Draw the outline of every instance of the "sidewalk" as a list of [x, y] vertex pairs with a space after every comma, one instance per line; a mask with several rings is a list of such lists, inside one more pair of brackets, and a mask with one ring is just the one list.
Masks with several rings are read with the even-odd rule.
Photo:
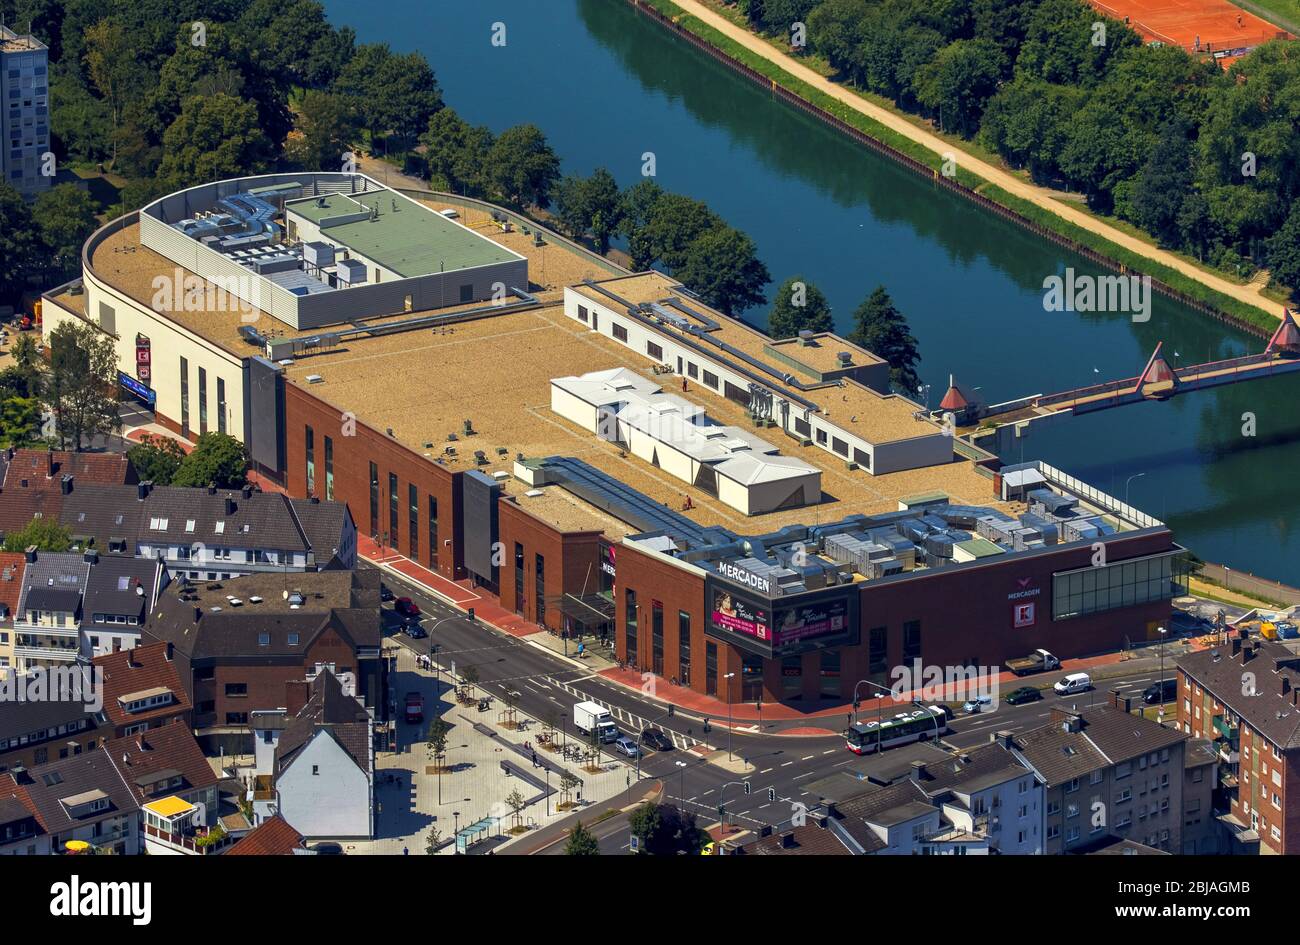
[[[571, 640], [567, 656], [562, 638], [505, 609], [486, 591], [450, 580], [390, 550], [380, 548], [371, 538], [358, 536], [358, 554], [364, 559], [400, 574], [463, 611], [473, 607], [475, 618], [534, 646], [541, 647], [640, 696], [674, 707], [693, 717], [707, 718], [713, 727], [724, 730], [729, 726], [735, 733], [811, 737], [840, 734], [842, 718], [853, 711], [852, 703], [824, 700], [798, 707], [780, 703], [731, 703], [652, 677], [648, 683], [641, 670], [623, 668], [594, 653], [579, 663], [575, 657], [576, 647]], [[1131, 673], [1149, 662], [1153, 668], [1159, 664], [1159, 651], [1150, 647], [1125, 653], [1109, 653], [1091, 657], [1064, 660], [1059, 671], [1020, 678], [1005, 670], [996, 677], [997, 690], [1004, 692], [1027, 684], [1041, 689], [1064, 673], [1088, 671], [1100, 690], [1107, 678]], [[868, 695], [860, 700], [859, 712], [869, 713], [891, 706], [910, 705], [912, 701], [962, 701], [969, 695], [949, 685], [942, 700], [935, 700], [933, 693], [920, 690], [901, 694], [899, 698]], [[1201, 641], [1171, 641], [1165, 657], [1167, 666], [1186, 650], [1202, 646]]]

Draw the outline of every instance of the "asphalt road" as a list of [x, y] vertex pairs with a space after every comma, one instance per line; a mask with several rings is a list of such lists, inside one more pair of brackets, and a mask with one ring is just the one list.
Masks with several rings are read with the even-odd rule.
[[[728, 820], [753, 829], [787, 823], [799, 802], [815, 813], [820, 799], [807, 791], [805, 786], [852, 763], [857, 757], [848, 752], [841, 736], [801, 737], [736, 732], [730, 740], [734, 754], [752, 764], [749, 795], [743, 791], [744, 776], [733, 774], [685, 749], [700, 740], [725, 750], [729, 742], [724, 724], [705, 734], [702, 719], [682, 713], [669, 720], [661, 703], [644, 698], [562, 658], [480, 622], [468, 620], [462, 612], [393, 573], [385, 573], [384, 581], [397, 596], [409, 596], [420, 606], [428, 638], [413, 640], [403, 634], [396, 638], [418, 653], [429, 654], [431, 645], [436, 645], [435, 664], [459, 675], [468, 665], [478, 668], [480, 688], [499, 704], [506, 691], [518, 692], [518, 712], [542, 722], [551, 717], [570, 740], [574, 738], [572, 706], [579, 701], [594, 700], [610, 707], [623, 731], [637, 737], [642, 727], [653, 724], [671, 735], [677, 747], [669, 752], [647, 752], [641, 760], [641, 779], [656, 779], [663, 787], [662, 800], [695, 813], [704, 824], [718, 821], [718, 805], [725, 799]], [[1014, 707], [999, 703], [995, 710], [972, 716], [957, 716], [945, 741], [953, 748], [968, 748], [988, 741], [999, 730], [1021, 731], [1046, 723], [1053, 705], [1085, 707], [1105, 702], [1109, 688], [1117, 686], [1137, 696], [1160, 675], [1149, 659], [1125, 674], [1104, 680], [1096, 690], [1062, 698], [1048, 691], [1042, 701]], [[599, 825], [602, 853], [624, 850], [627, 844], [627, 817], [616, 817]], [[636, 763], [604, 747], [607, 756], [625, 765], [629, 786], [636, 777]], [[1046, 685], [1060, 674], [1051, 673], [1025, 679], [1025, 684]], [[386, 624], [395, 633], [399, 622], [386, 604]], [[1173, 673], [1171, 659], [1165, 672]]]

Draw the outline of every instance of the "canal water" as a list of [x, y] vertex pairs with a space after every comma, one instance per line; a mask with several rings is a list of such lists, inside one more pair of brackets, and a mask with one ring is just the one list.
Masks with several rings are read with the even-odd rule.
[[[753, 239], [776, 284], [800, 273], [829, 296], [840, 332], [847, 331], [853, 309], [878, 283], [886, 286], [918, 337], [930, 405], [942, 398], [950, 373], [993, 403], [1138, 374], [1159, 340], [1171, 359], [1183, 364], [1259, 351], [1264, 343], [1157, 296], [1148, 321], [1135, 323], [1129, 315], [1044, 311], [1042, 280], [1071, 266], [1079, 273], [1098, 274], [1086, 261], [970, 205], [785, 105], [664, 31], [620, 0], [324, 0], [333, 22], [354, 27], [361, 42], [385, 41], [398, 51], [419, 49], [433, 65], [448, 103], [469, 121], [499, 129], [529, 121], [543, 129], [567, 172], [587, 173], [604, 165], [624, 187], [638, 180], [646, 152], [653, 153], [660, 185], [700, 199]], [[1027, 436], [1007, 460], [1041, 458], [1167, 521], [1180, 541], [1202, 558], [1300, 585], [1300, 497], [1293, 485], [1300, 465], [1300, 373], [1056, 422]], [[491, 44], [495, 23], [505, 24], [505, 46]], [[767, 306], [757, 306], [744, 317], [764, 324]], [[1242, 435], [1253, 417], [1253, 436]]]

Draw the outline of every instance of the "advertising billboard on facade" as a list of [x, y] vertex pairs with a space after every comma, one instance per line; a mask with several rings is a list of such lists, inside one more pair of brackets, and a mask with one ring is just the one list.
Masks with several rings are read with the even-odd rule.
[[706, 589], [710, 619], [708, 628], [711, 635], [768, 658], [795, 654], [810, 649], [849, 644], [857, 642], [856, 611], [856, 591], [851, 588], [842, 588], [784, 599], [769, 599], [744, 592], [730, 584], [710, 579]]

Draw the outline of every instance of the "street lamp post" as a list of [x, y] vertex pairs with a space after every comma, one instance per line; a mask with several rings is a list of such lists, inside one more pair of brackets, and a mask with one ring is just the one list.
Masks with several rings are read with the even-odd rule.
[[1157, 629], [1160, 635], [1160, 651], [1161, 661], [1160, 678], [1158, 699], [1159, 701], [1158, 717], [1161, 723], [1163, 723], [1164, 713], [1164, 686], [1163, 686], [1165, 675], [1165, 643], [1167, 630], [1163, 625]]
[[727, 693], [728, 719], [728, 761], [732, 761], [732, 718], [731, 693], [729, 680], [735, 676], [734, 672], [724, 674], [724, 680], [729, 681], [726, 683]]
[[1125, 505], [1129, 506], [1129, 489], [1133, 480], [1145, 476], [1146, 472], [1141, 472], [1128, 477], [1126, 482], [1125, 493]]
[[684, 782], [684, 778], [685, 770], [688, 766], [686, 762], [678, 760], [674, 763], [679, 769], [679, 791], [680, 795], [679, 799], [684, 802], [685, 801]]

